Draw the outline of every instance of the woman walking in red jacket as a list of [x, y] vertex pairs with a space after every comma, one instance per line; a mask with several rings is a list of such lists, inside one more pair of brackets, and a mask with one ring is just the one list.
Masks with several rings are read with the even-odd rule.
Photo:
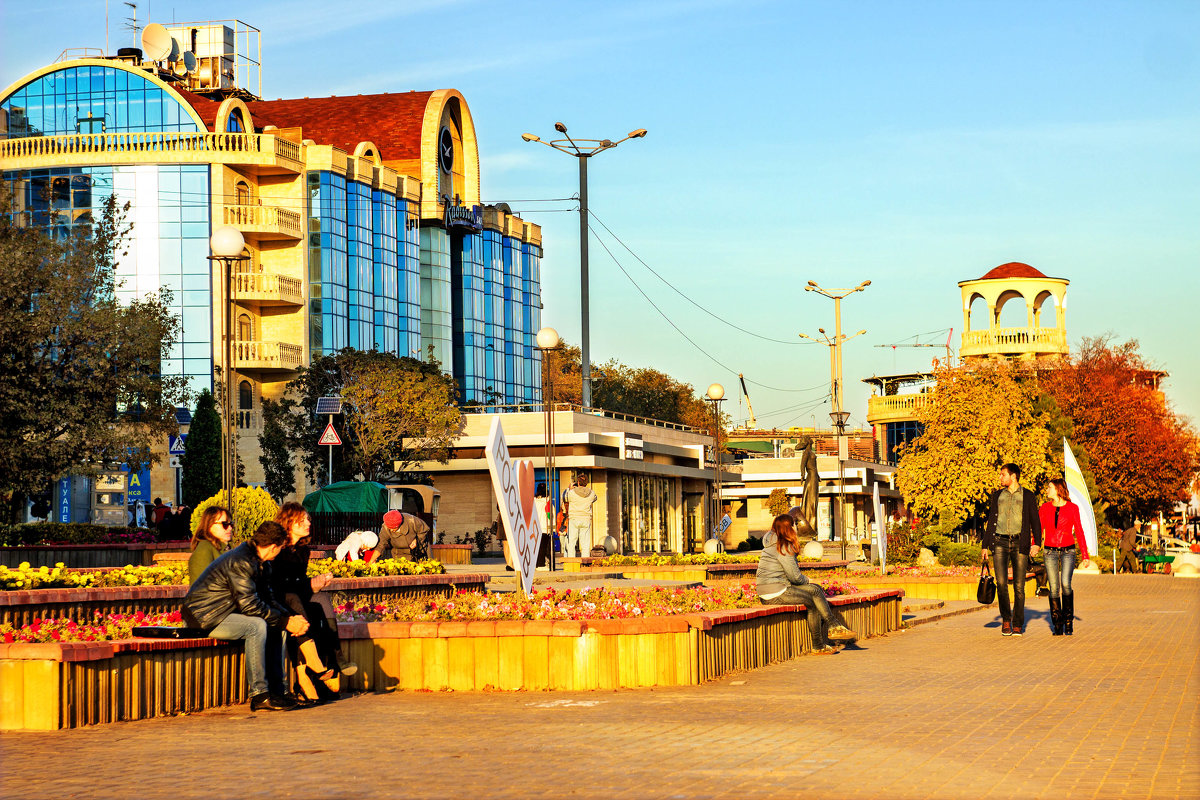
[[1074, 604], [1071, 583], [1072, 575], [1075, 568], [1075, 549], [1077, 545], [1084, 564], [1089, 560], [1086, 538], [1082, 530], [1078, 506], [1069, 500], [1069, 491], [1065, 480], [1057, 478], [1051, 480], [1045, 490], [1048, 501], [1040, 507], [1039, 514], [1044, 536], [1044, 558], [1050, 594], [1050, 606], [1053, 635], [1073, 635]]

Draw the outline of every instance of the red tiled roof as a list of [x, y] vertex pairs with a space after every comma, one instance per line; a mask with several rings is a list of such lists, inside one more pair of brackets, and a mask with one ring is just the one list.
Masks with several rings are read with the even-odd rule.
[[360, 142], [371, 141], [378, 147], [380, 158], [385, 161], [421, 158], [421, 127], [431, 91], [401, 93], [294, 99], [250, 102], [248, 106], [254, 118], [256, 127], [271, 123], [281, 128], [302, 127], [304, 137], [323, 145], [332, 145], [351, 154]]
[[1027, 264], [1019, 262], [1010, 262], [997, 266], [981, 277], [981, 280], [994, 279], [1017, 278], [1044, 278], [1048, 277], [1038, 270]]

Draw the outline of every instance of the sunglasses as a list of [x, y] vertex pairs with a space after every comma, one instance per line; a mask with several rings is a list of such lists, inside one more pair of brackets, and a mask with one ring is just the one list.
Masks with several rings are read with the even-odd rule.
[[219, 523], [222, 527], [226, 529], [230, 529], [234, 527], [233, 523], [229, 521], [223, 521]]

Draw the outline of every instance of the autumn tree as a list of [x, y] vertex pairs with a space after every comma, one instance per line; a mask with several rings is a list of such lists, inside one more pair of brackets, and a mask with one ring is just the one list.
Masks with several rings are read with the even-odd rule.
[[1141, 357], [1136, 340], [1114, 345], [1108, 337], [1084, 338], [1077, 352], [1042, 372], [1042, 385], [1074, 423], [1073, 447], [1076, 443], [1088, 451], [1098, 494], [1107, 507], [1107, 520], [1118, 528], [1167, 510], [1186, 497], [1188, 487], [1200, 463], [1200, 446], [1195, 429], [1186, 420], [1174, 412], [1156, 386], [1157, 373]]
[[456, 383], [442, 372], [439, 364], [375, 351], [362, 351], [346, 348], [334, 354], [317, 357], [290, 382], [280, 403], [287, 447], [298, 457], [310, 480], [332, 481], [327, 474], [328, 450], [317, 443], [328, 418], [315, 416], [316, 400], [326, 395], [343, 397], [343, 414], [335, 418], [335, 427], [344, 445], [334, 448], [334, 479], [378, 479], [398, 464], [400, 470], [422, 461], [445, 461], [450, 443], [464, 428], [458, 404]]
[[122, 283], [115, 271], [130, 227], [124, 219], [128, 208], [109, 196], [93, 223], [73, 225], [69, 234], [51, 237], [36, 219], [8, 212], [10, 203], [0, 206], [0, 411], [5, 433], [0, 438], [0, 492], [15, 498], [43, 491], [52, 481], [68, 474], [91, 474], [106, 464], [128, 463], [135, 470], [155, 460], [154, 448], [176, 431], [175, 408], [187, 399], [182, 377], [161, 375], [161, 366], [178, 334], [179, 321], [170, 311], [170, 294], [165, 291], [124, 302], [116, 298]]
[[909, 506], [921, 516], [935, 518], [939, 529], [949, 531], [978, 516], [989, 494], [997, 488], [997, 468], [1012, 461], [1022, 468], [1022, 484], [1035, 488], [1052, 465], [1048, 420], [1051, 412], [1045, 408], [1034, 410], [1039, 392], [1034, 376], [1006, 363], [970, 363], [958, 367], [937, 369], [937, 384], [916, 414], [925, 432], [901, 447], [896, 481]]

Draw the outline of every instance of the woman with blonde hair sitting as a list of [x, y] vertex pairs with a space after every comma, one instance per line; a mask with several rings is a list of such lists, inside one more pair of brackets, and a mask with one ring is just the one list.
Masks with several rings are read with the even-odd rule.
[[791, 515], [785, 514], [775, 517], [771, 530], [764, 537], [756, 577], [756, 590], [762, 604], [803, 604], [807, 611], [807, 622], [810, 632], [814, 654], [835, 654], [838, 650], [828, 642], [851, 643], [857, 639], [857, 634], [848, 628], [840, 613], [830, 605], [821, 586], [810, 582], [800, 570], [797, 561], [797, 554], [802, 550]]
[[307, 634], [289, 638], [289, 649], [293, 651], [293, 660], [297, 665], [297, 679], [304, 697], [314, 701], [324, 699], [317, 683], [322, 684], [334, 700], [340, 691], [340, 674], [351, 676], [358, 670], [353, 663], [340, 664], [340, 649], [335, 612], [327, 595], [323, 591], [333, 577], [329, 572], [309, 579], [307, 572], [310, 557], [311, 517], [301, 504], [289, 501], [283, 505], [275, 518], [288, 534], [290, 543], [272, 563], [270, 585], [276, 601], [306, 618], [310, 625]]

